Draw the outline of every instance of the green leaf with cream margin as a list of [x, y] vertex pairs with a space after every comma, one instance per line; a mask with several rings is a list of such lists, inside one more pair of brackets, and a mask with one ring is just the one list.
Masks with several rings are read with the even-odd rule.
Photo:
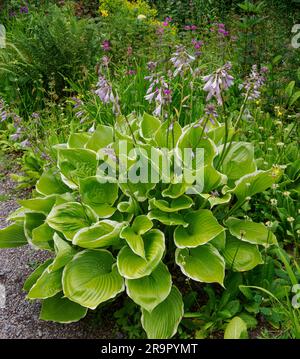
[[71, 244], [60, 237], [59, 237], [57, 233], [55, 233], [53, 237], [55, 251], [56, 255], [52, 263], [49, 265], [48, 270], [51, 271], [55, 271], [60, 269], [64, 267], [74, 256], [77, 252], [77, 251]]
[[143, 308], [150, 312], [158, 305], [165, 300], [168, 296], [171, 290], [172, 284], [172, 280], [171, 275], [168, 270], [167, 266], [160, 262], [158, 265], [150, 275], [137, 279], [126, 279], [126, 286], [128, 295], [135, 303], [139, 305]]
[[88, 205], [102, 218], [107, 218], [113, 215], [116, 209], [112, 207], [118, 197], [118, 187], [117, 183], [108, 182], [104, 182], [105, 179], [97, 176], [92, 176], [80, 180], [79, 189], [80, 194], [83, 202]]
[[186, 209], [190, 208], [193, 204], [193, 200], [189, 197], [185, 195], [181, 196], [181, 197], [173, 199], [169, 202], [165, 200], [157, 200], [154, 198], [149, 201], [151, 209], [152, 208], [156, 208], [164, 212], [170, 213], [179, 211], [180, 210]]
[[142, 315], [141, 319], [142, 325], [147, 334], [148, 339], [168, 339], [172, 337], [176, 334], [178, 326], [183, 316], [184, 312], [184, 306], [181, 293], [179, 291], [175, 286], [173, 286], [170, 293], [166, 299], [157, 306], [150, 312], [142, 308]]
[[51, 321], [66, 324], [79, 321], [81, 319], [87, 314], [88, 309], [76, 303], [71, 301], [67, 298], [63, 297], [63, 293], [59, 293], [54, 296], [50, 298], [43, 300], [39, 319], [47, 321]]
[[215, 247], [208, 243], [209, 244], [198, 246], [200, 247], [188, 249], [190, 248], [178, 249], [176, 251], [175, 258], [176, 262], [180, 267], [183, 273], [188, 277], [196, 281], [208, 283], [218, 283], [223, 286], [224, 279], [225, 275], [225, 261], [218, 251]]
[[230, 193], [234, 194], [237, 196], [239, 204], [243, 202], [247, 197], [251, 197], [256, 194], [264, 191], [270, 187], [279, 180], [282, 174], [282, 169], [275, 167], [267, 171], [258, 171], [245, 175], [235, 182], [235, 187], [231, 189], [227, 187], [223, 189], [223, 194]]
[[96, 152], [86, 149], [78, 149], [58, 148], [58, 166], [61, 171], [62, 177], [63, 182], [69, 187], [73, 189], [77, 188], [80, 179], [96, 175], [97, 167], [98, 163], [97, 156]]
[[110, 252], [106, 250], [84, 250], [75, 256], [64, 268], [62, 281], [63, 283], [63, 291], [66, 297], [84, 307], [95, 309], [100, 304], [110, 299], [114, 298], [118, 294], [124, 290], [124, 282], [118, 271], [115, 260]]
[[62, 269], [56, 271], [50, 272], [47, 267], [42, 274], [31, 288], [27, 296], [28, 299], [45, 299], [53, 296], [58, 293], [62, 290]]
[[119, 222], [108, 220], [103, 220], [90, 227], [84, 228], [78, 231], [75, 235], [72, 242], [75, 245], [85, 248], [89, 249], [102, 248], [117, 244], [119, 241], [119, 235], [122, 228], [124, 224]]
[[5, 228], [0, 230], [0, 248], [13, 248], [25, 245], [28, 243], [24, 231], [24, 227], [23, 222], [17, 222]]
[[227, 266], [230, 270], [241, 272], [248, 271], [254, 268], [259, 264], [263, 264], [263, 260], [261, 255], [256, 245], [250, 243], [244, 242], [234, 238], [230, 238], [226, 240], [226, 245], [224, 251], [221, 252], [225, 260]]
[[68, 202], [58, 206], [55, 206], [49, 214], [46, 220], [49, 226], [55, 230], [63, 233], [68, 240], [72, 241], [73, 237], [79, 230], [83, 228], [88, 227], [95, 222], [97, 222], [97, 218], [95, 214], [92, 209], [85, 205], [81, 204], [77, 202]]
[[145, 259], [145, 254], [144, 241], [142, 235], [149, 231], [153, 227], [153, 223], [146, 215], [136, 216], [131, 226], [129, 225], [123, 228], [120, 234], [121, 238], [125, 239], [128, 245], [133, 252], [139, 256]]
[[185, 229], [182, 225], [176, 228], [174, 234], [174, 240], [177, 247], [182, 248], [188, 247], [189, 248], [194, 248], [207, 243], [217, 236], [226, 229], [220, 225], [217, 220], [213, 215], [211, 211], [206, 209], [200, 209], [200, 210], [188, 213], [184, 217], [184, 221], [189, 224]]
[[140, 132], [141, 136], [145, 139], [149, 139], [153, 138], [155, 134], [160, 127], [161, 125], [161, 121], [157, 118], [153, 116], [146, 113], [144, 113], [140, 125]]
[[277, 244], [277, 240], [275, 235], [264, 225], [260, 223], [257, 223], [245, 220], [241, 220], [236, 218], [231, 217], [225, 222], [231, 234], [237, 238], [243, 241], [248, 242], [253, 244], [262, 245], [266, 247]]
[[137, 279], [151, 274], [161, 260], [163, 256], [165, 249], [165, 241], [164, 234], [159, 230], [153, 229], [143, 235], [145, 254], [145, 259], [136, 254], [131, 250], [129, 246], [124, 246], [119, 253], [117, 259], [117, 263], [120, 274], [124, 277], [128, 279]]
[[165, 225], [170, 226], [174, 226], [183, 225], [181, 226], [186, 227], [189, 225], [185, 221], [182, 214], [174, 213], [169, 213], [161, 211], [158, 209], [153, 209], [148, 213], [148, 217], [152, 220], [157, 220]]

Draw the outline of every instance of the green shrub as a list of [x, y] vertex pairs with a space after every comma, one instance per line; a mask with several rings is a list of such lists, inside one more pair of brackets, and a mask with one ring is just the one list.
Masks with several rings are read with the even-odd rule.
[[[273, 168], [267, 171], [257, 171], [251, 144], [244, 142], [233, 142], [219, 169], [216, 169], [222, 152], [225, 127], [215, 121], [206, 134], [198, 122], [182, 127], [176, 122], [171, 125], [144, 113], [143, 118], [132, 115], [127, 118], [119, 116], [114, 127], [100, 125], [94, 133], [73, 133], [66, 144], [57, 145], [58, 160], [57, 167], [46, 171], [37, 182], [35, 195], [32, 199], [20, 201], [22, 208], [9, 217], [16, 222], [0, 232], [0, 248], [23, 246], [28, 243], [34, 247], [55, 252], [55, 259], [48, 260], [34, 271], [27, 280], [24, 286], [29, 299], [42, 299], [41, 319], [66, 323], [78, 320], [85, 316], [88, 308], [94, 309], [102, 303], [116, 297], [126, 289], [128, 296], [141, 307], [141, 322], [149, 338], [168, 338], [174, 335], [184, 314], [181, 291], [182, 279], [174, 274], [174, 266], [178, 265], [184, 276], [198, 282], [224, 284], [225, 270], [241, 272], [249, 270], [264, 262], [259, 249], [277, 244], [275, 236], [262, 224], [235, 217], [236, 211], [257, 193], [264, 191], [278, 180], [281, 175], [280, 168]], [[171, 164], [170, 177], [166, 173], [162, 161], [154, 162], [153, 152], [161, 158], [169, 159]], [[195, 155], [200, 148], [204, 150], [204, 156], [181, 157], [180, 152], [189, 147]], [[186, 171], [187, 177], [179, 181], [175, 164]], [[154, 175], [148, 171], [145, 178], [144, 168], [153, 170]], [[128, 176], [128, 182], [124, 181], [124, 175]], [[127, 148], [121, 151], [126, 141]]]
[[[33, 102], [31, 97], [43, 99], [46, 94], [53, 100], [57, 100], [62, 95], [67, 79], [83, 78], [92, 65], [95, 65], [97, 55], [100, 50], [100, 45], [95, 24], [92, 20], [76, 18], [70, 7], [59, 8], [54, 5], [40, 11], [13, 18], [7, 28], [7, 47], [0, 50], [0, 92], [6, 92], [8, 100], [17, 98], [21, 92], [23, 102]], [[11, 93], [7, 93], [8, 87]]]

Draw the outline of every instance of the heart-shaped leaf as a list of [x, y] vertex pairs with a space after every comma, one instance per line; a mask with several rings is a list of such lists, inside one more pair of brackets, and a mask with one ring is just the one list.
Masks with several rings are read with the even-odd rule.
[[164, 234], [160, 231], [156, 229], [150, 231], [143, 235], [145, 254], [145, 259], [136, 254], [131, 250], [129, 246], [123, 247], [119, 253], [117, 260], [119, 271], [122, 276], [128, 279], [135, 279], [143, 277], [149, 275], [156, 267], [161, 260], [164, 253], [165, 247]]
[[266, 247], [271, 246], [269, 245], [278, 244], [275, 235], [264, 225], [260, 223], [257, 223], [245, 220], [240, 220], [236, 218], [231, 217], [225, 222], [231, 234], [237, 238], [250, 243], [255, 244], [262, 245]]
[[123, 224], [115, 221], [107, 220], [103, 220], [90, 227], [84, 228], [78, 231], [75, 235], [73, 239], [73, 244], [81, 247], [90, 249], [107, 247], [118, 243], [119, 239], [119, 235], [122, 228]]
[[66, 266], [63, 273], [63, 290], [66, 297], [84, 307], [94, 309], [100, 304], [116, 296], [116, 295], [124, 290], [124, 285], [123, 280], [119, 273], [113, 257], [111, 253], [105, 250], [84, 250], [75, 256]]
[[110, 217], [115, 211], [115, 208], [112, 208], [112, 206], [118, 197], [118, 187], [117, 183], [108, 182], [104, 182], [104, 179], [96, 176], [90, 177], [80, 180], [80, 187], [79, 191], [83, 202], [88, 205], [102, 218]]
[[189, 224], [186, 228], [182, 226], [177, 227], [174, 233], [174, 240], [177, 247], [182, 248], [188, 247], [191, 248], [197, 247], [204, 244], [208, 242], [217, 236], [225, 230], [218, 222], [210, 210], [200, 209], [200, 210], [188, 213], [184, 217], [185, 222]]
[[126, 286], [128, 295], [135, 303], [139, 305], [143, 308], [150, 312], [159, 304], [166, 299], [169, 294], [171, 290], [172, 284], [172, 279], [167, 267], [161, 262], [153, 271], [150, 275], [142, 278], [136, 279], [126, 279]]
[[222, 253], [225, 259], [227, 266], [232, 270], [240, 272], [247, 271], [251, 270], [258, 265], [263, 263], [261, 255], [259, 251], [255, 245], [248, 243], [232, 238], [228, 239], [226, 244], [225, 249]]
[[89, 227], [92, 223], [97, 221], [97, 218], [92, 210], [88, 206], [81, 204], [77, 202], [69, 202], [58, 206], [55, 206], [49, 214], [46, 221], [50, 227], [55, 230], [63, 233], [67, 239], [71, 241], [76, 233], [82, 228]]
[[66, 324], [79, 321], [81, 319], [87, 314], [87, 308], [83, 307], [76, 303], [71, 301], [67, 298], [63, 297], [62, 292], [52, 297], [43, 300], [40, 315], [40, 320], [51, 321], [61, 323], [66, 323]]
[[148, 339], [168, 339], [175, 335], [177, 331], [178, 326], [183, 316], [184, 311], [184, 307], [182, 298], [181, 294], [177, 288], [173, 286], [170, 293], [166, 299], [158, 305], [150, 312], [142, 308], [142, 315], [141, 319], [142, 325], [147, 334]]
[[222, 285], [224, 280], [225, 272], [225, 262], [223, 258], [216, 249], [211, 244], [207, 244], [191, 249], [187, 248], [183, 249], [176, 249], [176, 262], [180, 267], [183, 273], [188, 277], [196, 281], [208, 283], [218, 283]]

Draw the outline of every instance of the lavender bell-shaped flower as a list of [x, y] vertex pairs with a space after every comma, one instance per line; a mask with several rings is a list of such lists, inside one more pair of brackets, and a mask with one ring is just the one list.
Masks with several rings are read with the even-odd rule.
[[178, 74], [182, 75], [186, 70], [193, 72], [191, 67], [191, 63], [195, 60], [195, 57], [191, 55], [187, 52], [185, 47], [181, 45], [177, 46], [176, 47], [176, 51], [172, 54], [172, 58], [170, 60], [175, 68], [173, 75], [175, 78]]
[[250, 100], [254, 100], [259, 98], [261, 94], [260, 90], [261, 88], [264, 84], [266, 80], [264, 76], [264, 74], [268, 72], [268, 70], [266, 67], [262, 67], [260, 71], [258, 71], [257, 66], [258, 65], [253, 65], [252, 68], [250, 75], [247, 77], [245, 81], [241, 87], [245, 89], [247, 91], [244, 95], [248, 94], [248, 99]]
[[208, 92], [207, 101], [211, 100], [214, 97], [217, 101], [219, 105], [223, 105], [222, 92], [223, 92], [233, 85], [233, 81], [234, 79], [228, 72], [231, 68], [232, 67], [230, 62], [228, 62], [222, 67], [218, 69], [213, 73], [209, 75], [203, 77], [203, 79], [205, 83], [203, 90], [207, 92]]

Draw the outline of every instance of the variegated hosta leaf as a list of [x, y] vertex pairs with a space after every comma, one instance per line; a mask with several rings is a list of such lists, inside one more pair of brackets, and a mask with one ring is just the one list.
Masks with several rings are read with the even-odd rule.
[[239, 203], [243, 202], [247, 197], [251, 197], [256, 194], [264, 191], [275, 183], [279, 180], [282, 174], [282, 170], [276, 167], [271, 169], [267, 171], [256, 171], [252, 173], [245, 175], [235, 182], [235, 187], [232, 189], [228, 188], [223, 191], [225, 193], [232, 193], [236, 195]]
[[76, 233], [81, 229], [89, 226], [93, 223], [97, 221], [97, 218], [92, 210], [88, 206], [81, 204], [77, 202], [69, 202], [58, 206], [55, 206], [49, 214], [46, 220], [49, 226], [56, 230], [63, 233], [67, 239], [71, 241]]
[[277, 244], [276, 236], [264, 225], [260, 223], [257, 223], [245, 220], [240, 220], [236, 218], [231, 217], [225, 222], [229, 230], [232, 235], [244, 241], [254, 244], [262, 245], [266, 247], [271, 246], [269, 245]]
[[74, 189], [79, 183], [79, 179], [88, 177], [96, 175], [98, 161], [97, 160], [97, 156], [95, 152], [90, 150], [84, 149], [78, 149], [58, 148], [58, 166], [61, 172], [64, 177], [62, 177], [63, 181], [70, 187]]
[[[181, 158], [183, 155], [183, 165], [188, 168], [195, 169], [193, 170], [199, 169], [199, 166], [208, 165], [212, 165], [213, 161], [217, 154], [217, 148], [213, 142], [208, 138], [200, 138], [203, 134], [203, 127], [197, 127], [191, 126], [185, 130], [181, 136], [178, 141], [178, 147], [181, 151]], [[200, 157], [201, 152], [198, 150], [199, 154], [193, 158], [193, 164], [192, 166], [188, 163], [184, 157], [184, 153], [185, 149], [192, 149], [195, 155], [196, 149], [203, 149], [201, 156]]]
[[164, 235], [160, 230], [154, 229], [143, 235], [145, 254], [145, 259], [136, 254], [131, 250], [129, 246], [126, 246], [122, 248], [118, 255], [117, 262], [119, 271], [122, 276], [128, 279], [135, 279], [143, 277], [149, 275], [156, 267], [161, 260], [163, 256], [165, 248], [165, 242]]
[[177, 331], [178, 326], [183, 316], [184, 312], [184, 306], [181, 294], [177, 288], [173, 286], [170, 293], [166, 299], [158, 305], [150, 312], [142, 308], [142, 315], [141, 319], [142, 325], [147, 334], [148, 339], [168, 339], [175, 335]]
[[59, 269], [64, 267], [74, 256], [77, 252], [70, 244], [61, 238], [59, 237], [57, 233], [55, 233], [53, 237], [56, 256], [54, 259], [52, 264], [50, 264], [48, 270], [51, 271], [55, 271]]
[[210, 210], [200, 209], [200, 210], [188, 213], [184, 217], [185, 222], [189, 224], [186, 228], [182, 226], [177, 227], [174, 233], [174, 240], [177, 247], [182, 248], [188, 247], [191, 248], [197, 247], [204, 244], [208, 242], [217, 236], [225, 230], [218, 222]]
[[252, 144], [244, 142], [237, 142], [232, 144], [222, 164], [221, 172], [226, 174], [230, 180], [234, 180], [238, 179], [247, 174], [256, 171], [256, 165], [254, 159], [254, 149]]
[[86, 144], [86, 148], [94, 151], [97, 152], [102, 149], [114, 142], [114, 133], [113, 127], [109, 126], [102, 125], [98, 125], [96, 130], [92, 135]]
[[137, 279], [126, 279], [126, 283], [127, 293], [130, 298], [137, 304], [143, 308], [150, 312], [159, 304], [166, 299], [169, 294], [171, 290], [172, 284], [172, 279], [170, 274], [166, 265], [161, 262], [153, 271], [150, 275]]
[[42, 213], [46, 215], [50, 212], [52, 208], [56, 201], [57, 196], [47, 196], [49, 197], [33, 198], [34, 199], [19, 200], [19, 204], [23, 206], [23, 207], [32, 211]]
[[181, 135], [182, 131], [180, 124], [178, 122], [174, 122], [171, 127], [170, 125], [171, 125], [169, 121], [164, 121], [160, 127], [157, 131], [155, 135], [155, 140], [158, 146], [158, 147], [171, 149], [175, 148], [176, 144], [178, 140]]
[[66, 297], [75, 302], [87, 308], [94, 309], [100, 304], [116, 296], [116, 295], [124, 290], [124, 282], [118, 271], [115, 260], [110, 252], [106, 250], [84, 250], [75, 256], [66, 266], [63, 273], [63, 291]]
[[24, 230], [26, 237], [29, 243], [32, 243], [33, 230], [39, 227], [45, 223], [46, 216], [44, 214], [35, 212], [27, 212], [26, 214], [25, 212]]
[[90, 227], [84, 228], [77, 232], [73, 239], [73, 244], [81, 247], [90, 249], [107, 247], [119, 243], [119, 235], [123, 224], [115, 221], [107, 220], [103, 220]]
[[24, 290], [27, 292], [29, 292], [32, 287], [41, 276], [45, 270], [45, 269], [49, 267], [49, 266], [53, 261], [53, 259], [48, 259], [42, 264], [37, 267], [29, 276], [26, 280], [23, 286], [23, 290]]
[[27, 244], [27, 239], [24, 232], [24, 226], [23, 222], [17, 222], [5, 228], [0, 230], [0, 248], [12, 248], [22, 246]]
[[58, 194], [62, 194], [67, 192], [70, 190], [63, 182], [60, 177], [59, 172], [57, 169], [49, 169], [42, 174], [36, 185], [36, 191], [41, 194], [46, 196], [49, 195]]
[[169, 226], [173, 226], [182, 225], [183, 227], [187, 227], [188, 223], [184, 221], [184, 217], [182, 214], [174, 213], [169, 213], [161, 211], [158, 209], [154, 209], [149, 212], [148, 217], [153, 220], [157, 220], [165, 225]]
[[131, 227], [129, 225], [122, 229], [120, 236], [121, 238], [125, 239], [128, 245], [133, 252], [139, 256], [145, 259], [145, 254], [144, 241], [142, 235], [151, 229], [153, 225], [152, 221], [146, 216], [142, 215], [135, 218]]
[[152, 208], [156, 208], [164, 212], [170, 213], [173, 212], [177, 212], [177, 211], [190, 208], [193, 204], [193, 200], [189, 197], [185, 195], [181, 196], [181, 197], [173, 199], [169, 202], [165, 200], [160, 200], [152, 199], [149, 201], [151, 209]]
[[153, 116], [146, 113], [144, 113], [143, 118], [140, 124], [140, 135], [145, 139], [151, 139], [155, 134], [161, 125], [161, 121], [157, 118]]
[[53, 250], [53, 236], [55, 231], [46, 223], [44, 223], [38, 227], [34, 228], [32, 231], [30, 243], [35, 247], [46, 250]]
[[196, 281], [208, 283], [220, 283], [223, 287], [223, 283], [225, 274], [225, 262], [223, 258], [219, 253], [218, 250], [208, 243], [209, 244], [198, 246], [200, 247], [189, 249], [190, 248], [178, 249], [176, 251], [176, 262], [180, 267], [183, 273], [188, 277]]
[[56, 271], [50, 272], [48, 266], [42, 274], [31, 288], [26, 298], [33, 299], [45, 299], [53, 296], [58, 293], [62, 290], [62, 273], [63, 269], [62, 268]]
[[251, 270], [258, 265], [263, 263], [261, 255], [256, 245], [255, 245], [235, 239], [231, 238], [227, 240], [225, 249], [222, 253], [225, 259], [227, 266], [232, 270], [240, 272], [247, 271]]
[[113, 215], [116, 209], [112, 207], [112, 206], [118, 197], [118, 187], [117, 183], [107, 182], [103, 183], [104, 179], [96, 176], [90, 177], [80, 180], [80, 187], [79, 191], [83, 202], [88, 205], [96, 212], [99, 217], [103, 218], [107, 218]]
[[162, 196], [172, 198], [172, 199], [180, 197], [185, 193], [190, 185], [186, 183], [180, 182], [182, 183], [171, 183], [167, 188], [162, 191]]
[[83, 318], [87, 313], [87, 308], [83, 307], [76, 303], [71, 301], [67, 298], [63, 297], [63, 293], [58, 293], [58, 294], [50, 298], [43, 300], [40, 315], [40, 320], [51, 321], [61, 323], [69, 323], [76, 322]]
[[231, 194], [229, 193], [223, 196], [219, 196], [221, 195], [217, 193], [215, 195], [214, 191], [213, 193], [207, 194], [202, 193], [201, 196], [202, 197], [208, 201], [210, 205], [210, 208], [212, 208], [217, 205], [225, 204], [231, 201]]
[[68, 141], [68, 148], [84, 148], [89, 139], [90, 139], [91, 135], [90, 133], [74, 133], [70, 135]]

